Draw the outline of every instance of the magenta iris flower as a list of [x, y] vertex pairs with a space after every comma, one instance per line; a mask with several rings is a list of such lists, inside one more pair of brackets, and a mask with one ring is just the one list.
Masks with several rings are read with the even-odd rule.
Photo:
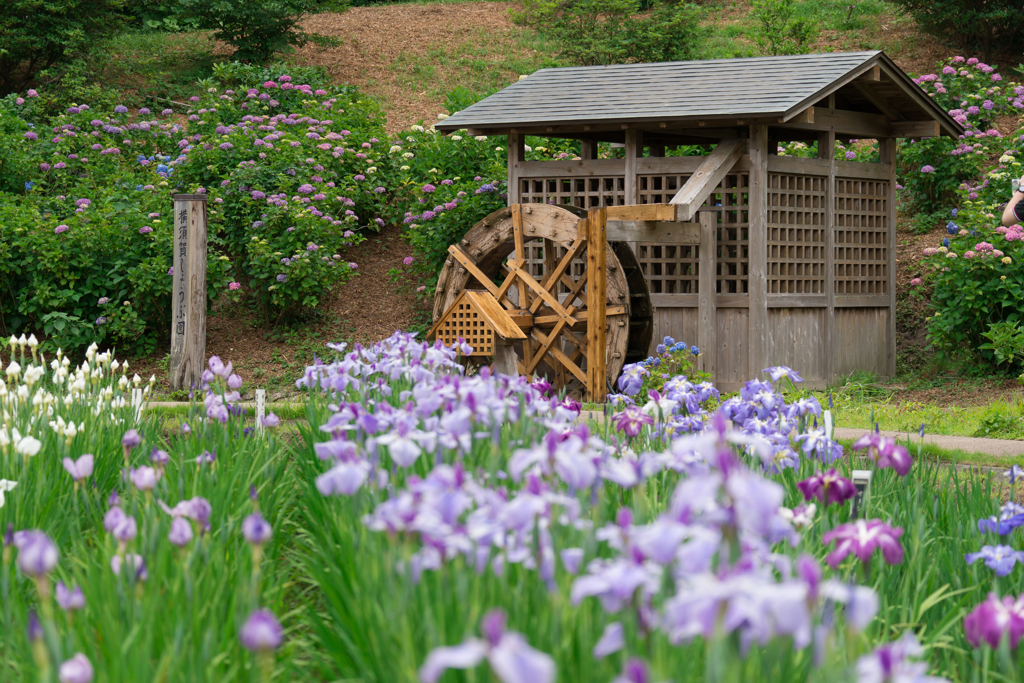
[[823, 542], [827, 545], [835, 541], [837, 548], [826, 557], [826, 561], [834, 570], [851, 552], [862, 562], [867, 563], [876, 549], [880, 548], [887, 564], [898, 564], [902, 562], [904, 551], [899, 541], [904, 529], [898, 527], [894, 528], [880, 520], [860, 520], [837, 527], [823, 536]]
[[910, 470], [912, 463], [912, 459], [906, 448], [898, 444], [892, 439], [883, 436], [877, 433], [868, 433], [857, 440], [853, 446], [854, 451], [867, 450], [866, 456], [877, 464], [878, 468], [892, 468], [901, 476], [905, 476]]
[[636, 406], [629, 406], [623, 411], [615, 416], [614, 420], [616, 429], [623, 432], [628, 436], [633, 437], [637, 436], [641, 431], [645, 425], [652, 425], [655, 419], [650, 415], [645, 414]]
[[856, 496], [856, 489], [851, 481], [839, 475], [835, 469], [830, 469], [824, 473], [819, 471], [813, 476], [796, 484], [798, 488], [804, 496], [805, 500], [809, 501], [816, 498], [826, 507], [833, 503], [842, 503]]
[[976, 607], [964, 620], [965, 637], [975, 647], [981, 647], [982, 643], [986, 643], [993, 648], [997, 648], [1004, 637], [1008, 637], [1010, 648], [1015, 650], [1024, 632], [1024, 596], [1016, 598], [1007, 595], [1001, 599], [994, 593], [990, 593], [987, 599]]
[[1011, 547], [1002, 545], [995, 546], [984, 545], [979, 552], [967, 554], [964, 558], [968, 564], [972, 565], [980, 559], [984, 560], [986, 565], [995, 572], [996, 576], [1006, 576], [1011, 572], [1018, 561], [1024, 563], [1024, 552], [1016, 551]]

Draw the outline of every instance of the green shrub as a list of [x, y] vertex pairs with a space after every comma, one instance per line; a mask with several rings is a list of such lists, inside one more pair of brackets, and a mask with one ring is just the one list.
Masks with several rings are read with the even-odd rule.
[[120, 11], [125, 4], [124, 0], [5, 0], [0, 5], [0, 34], [3, 38], [0, 44], [0, 94], [26, 89], [40, 71], [68, 61], [100, 39], [117, 31], [121, 22]]
[[337, 40], [316, 34], [305, 32], [300, 26], [301, 21], [308, 15], [316, 11], [322, 3], [318, 0], [247, 0], [240, 2], [233, 0], [178, 0], [183, 10], [182, 15], [186, 20], [193, 21], [201, 29], [213, 31], [215, 38], [236, 47], [234, 57], [240, 61], [264, 63], [275, 54], [287, 51], [294, 46], [302, 46], [310, 42], [325, 45], [337, 44]]
[[810, 51], [810, 47], [816, 36], [815, 24], [807, 19], [797, 17], [795, 13], [794, 0], [752, 0], [751, 13], [758, 26], [754, 39], [763, 55], [781, 55], [802, 54]]
[[1024, 27], [1021, 23], [1019, 5], [1011, 0], [894, 0], [898, 5], [914, 17], [921, 29], [962, 50], [981, 53], [987, 62], [995, 51], [1004, 50], [1020, 51], [1024, 46]]
[[702, 10], [696, 5], [680, 2], [662, 2], [646, 13], [637, 13], [637, 4], [632, 0], [577, 0], [566, 4], [549, 28], [559, 44], [562, 56], [577, 64], [589, 65], [656, 62], [694, 59], [701, 35], [699, 24]]

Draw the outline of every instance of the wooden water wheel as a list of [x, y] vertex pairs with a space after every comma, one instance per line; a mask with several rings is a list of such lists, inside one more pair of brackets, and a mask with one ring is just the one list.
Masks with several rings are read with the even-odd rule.
[[[464, 290], [484, 290], [493, 295], [526, 334], [526, 339], [515, 343], [519, 374], [545, 376], [559, 389], [565, 389], [571, 395], [581, 395], [586, 384], [587, 333], [587, 240], [576, 233], [581, 211], [572, 207], [537, 204], [522, 204], [500, 209], [477, 223], [457, 245], [453, 245], [438, 280], [433, 316], [435, 322], [447, 311]], [[606, 362], [608, 383], [613, 384], [624, 364], [647, 358], [653, 331], [653, 311], [646, 282], [629, 244], [612, 242], [606, 252]]]

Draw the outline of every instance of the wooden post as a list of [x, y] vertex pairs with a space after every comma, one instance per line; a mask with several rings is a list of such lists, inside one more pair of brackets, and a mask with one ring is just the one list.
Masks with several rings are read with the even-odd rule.
[[266, 389], [258, 389], [255, 391], [256, 413], [256, 429], [261, 432], [264, 430], [263, 419], [266, 414]]
[[[514, 377], [518, 376], [517, 358], [512, 341], [499, 336], [496, 334], [493, 339], [494, 343], [494, 373]], [[525, 344], [530, 340], [526, 339], [523, 343]]]
[[750, 146], [749, 150], [750, 168], [748, 195], [749, 199], [748, 300], [749, 357], [748, 376], [759, 377], [765, 362], [764, 355], [767, 327], [767, 291], [767, 159], [768, 131], [766, 125], [752, 125], [750, 129]]
[[173, 390], [189, 389], [199, 386], [201, 375], [205, 366], [206, 314], [207, 225], [206, 218], [206, 195], [175, 195], [173, 199], [174, 226], [173, 282], [170, 375], [170, 385]]
[[625, 137], [624, 204], [629, 205], [640, 204], [639, 191], [639, 183], [637, 175], [637, 159], [642, 157], [643, 151], [642, 131], [635, 129], [626, 129]]
[[699, 247], [698, 290], [698, 344], [701, 354], [701, 369], [715, 377], [717, 368], [717, 316], [716, 303], [717, 275], [716, 271], [717, 241], [717, 221], [718, 213], [714, 211], [703, 211], [698, 213], [701, 230], [701, 242]]
[[508, 204], [511, 205], [520, 203], [522, 189], [519, 176], [521, 162], [525, 160], [525, 137], [514, 130], [508, 134], [507, 157], [507, 164]]
[[593, 160], [598, 158], [599, 154], [598, 142], [595, 140], [581, 140], [581, 153], [580, 158], [583, 160]]
[[606, 237], [607, 208], [601, 207], [589, 209], [587, 227], [587, 312], [587, 387], [591, 402], [603, 403], [607, 394], [606, 345], [606, 306], [607, 302]]
[[818, 135], [818, 158], [829, 160], [829, 170], [826, 182], [825, 233], [826, 240], [825, 255], [826, 266], [825, 281], [827, 300], [824, 343], [826, 358], [826, 382], [831, 382], [835, 375], [835, 212], [836, 208], [835, 195], [836, 175], [837, 171], [835, 155], [835, 131], [827, 131]]
[[884, 138], [879, 140], [880, 162], [884, 164], [889, 164], [890, 168], [886, 198], [887, 206], [887, 247], [888, 251], [887, 284], [887, 289], [889, 296], [889, 311], [886, 340], [886, 370], [890, 379], [896, 376], [896, 293], [895, 289], [896, 277], [896, 218], [895, 197], [896, 175], [896, 138]]

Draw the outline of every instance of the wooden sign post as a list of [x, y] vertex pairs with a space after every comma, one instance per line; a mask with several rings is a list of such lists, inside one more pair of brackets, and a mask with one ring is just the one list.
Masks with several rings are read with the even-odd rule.
[[171, 390], [198, 388], [205, 363], [206, 321], [207, 218], [206, 195], [179, 195], [173, 197], [174, 223], [173, 286], [170, 373]]

